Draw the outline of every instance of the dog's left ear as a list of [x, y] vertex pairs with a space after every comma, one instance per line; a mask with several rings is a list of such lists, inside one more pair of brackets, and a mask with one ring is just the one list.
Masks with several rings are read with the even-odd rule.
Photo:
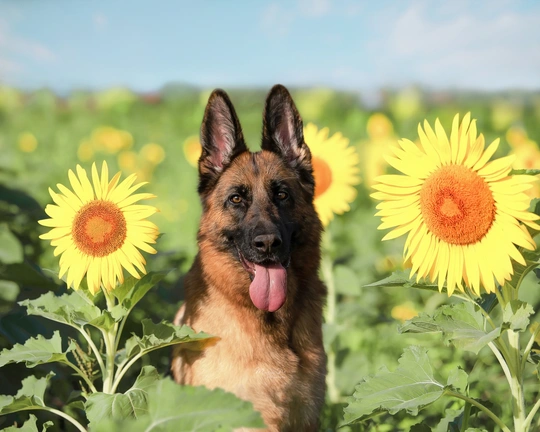
[[273, 87], [269, 93], [266, 100], [263, 116], [263, 126], [262, 149], [279, 154], [289, 165], [300, 173], [303, 181], [310, 185], [314, 188], [314, 181], [312, 173], [311, 158], [310, 150], [304, 141], [302, 119], [287, 89], [283, 86], [279, 84]]
[[242, 129], [234, 108], [227, 94], [222, 89], [215, 89], [209, 98], [201, 127], [200, 135], [202, 151], [199, 161], [199, 193], [202, 193], [214, 184], [223, 171], [227, 168], [236, 156], [248, 150], [244, 140]]

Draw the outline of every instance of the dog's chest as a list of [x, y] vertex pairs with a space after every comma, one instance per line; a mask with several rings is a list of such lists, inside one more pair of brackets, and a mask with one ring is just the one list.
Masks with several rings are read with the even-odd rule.
[[[295, 423], [301, 423], [314, 415], [303, 411], [309, 410], [313, 403], [314, 394], [320, 384], [316, 378], [320, 373], [316, 366], [325, 360], [312, 362], [302, 354], [300, 347], [279, 343], [267, 336], [253, 323], [242, 322], [230, 316], [219, 325], [216, 325], [215, 315], [207, 321], [204, 314], [195, 321], [187, 322], [196, 330], [204, 328], [206, 332], [221, 337], [218, 343], [205, 349], [202, 353], [184, 361], [183, 370], [186, 384], [203, 385], [212, 388], [219, 387], [231, 392], [243, 399], [251, 401], [255, 408], [276, 419], [287, 419]], [[298, 422], [293, 418], [298, 416]]]

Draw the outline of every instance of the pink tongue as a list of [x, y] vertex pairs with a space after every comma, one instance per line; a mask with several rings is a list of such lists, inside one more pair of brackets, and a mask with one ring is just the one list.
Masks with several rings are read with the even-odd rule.
[[255, 276], [250, 286], [249, 293], [254, 305], [259, 309], [271, 312], [277, 311], [284, 303], [286, 298], [287, 282], [287, 278], [286, 269], [279, 263], [266, 265], [254, 264], [255, 270]]

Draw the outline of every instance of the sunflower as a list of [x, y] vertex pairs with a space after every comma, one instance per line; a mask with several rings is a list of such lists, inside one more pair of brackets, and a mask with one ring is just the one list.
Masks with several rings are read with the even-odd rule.
[[194, 167], [198, 167], [198, 161], [201, 155], [202, 149], [198, 136], [190, 136], [184, 141], [183, 148], [184, 153], [185, 157], [189, 164]]
[[479, 296], [482, 285], [488, 293], [496, 290], [495, 280], [502, 286], [513, 274], [512, 259], [524, 265], [525, 261], [517, 246], [534, 251], [535, 244], [525, 225], [539, 231], [540, 226], [534, 222], [540, 217], [527, 211], [529, 199], [525, 193], [535, 180], [532, 176], [509, 176], [515, 156], [508, 156], [488, 162], [499, 146], [498, 138], [485, 149], [483, 134], [477, 136], [476, 123], [467, 113], [459, 126], [459, 115], [454, 117], [449, 139], [437, 118], [434, 131], [427, 121], [418, 126], [421, 147], [406, 139], [398, 141], [400, 146], [392, 149], [395, 155], [386, 157], [388, 163], [405, 175], [385, 175], [378, 177], [373, 198], [383, 201], [376, 206], [383, 222], [378, 229], [394, 228], [382, 240], [392, 239], [408, 233], [405, 245], [405, 260], [411, 264], [411, 276], [417, 272], [417, 280], [426, 276], [434, 281], [436, 277], [440, 291], [445, 283], [450, 296], [456, 288], [464, 292], [462, 281]]
[[329, 128], [324, 128], [320, 130], [313, 123], [308, 123], [304, 129], [304, 139], [311, 151], [313, 172], [315, 180], [315, 195], [314, 204], [323, 225], [327, 226], [332, 219], [334, 214], [342, 214], [350, 209], [349, 204], [356, 196], [356, 189], [352, 186], [359, 183], [358, 167], [359, 159], [355, 148], [349, 146], [349, 140], [337, 132], [328, 139]]
[[47, 205], [45, 211], [51, 218], [38, 221], [42, 225], [53, 229], [39, 237], [51, 241], [51, 245], [55, 247], [54, 256], [60, 255], [60, 278], [67, 274], [66, 282], [68, 286], [77, 289], [86, 273], [89, 290], [94, 294], [99, 291], [101, 285], [108, 290], [114, 289], [118, 283], [123, 283], [123, 267], [136, 278], [140, 278], [140, 273], [145, 274], [145, 260], [138, 249], [152, 254], [157, 252], [149, 243], [154, 243], [159, 233], [156, 225], [144, 219], [158, 211], [154, 206], [135, 204], [139, 200], [154, 198], [153, 194], [145, 193], [132, 194], [146, 183], [133, 184], [137, 176], [133, 174], [118, 185], [121, 173], [117, 173], [109, 182], [107, 163], [103, 163], [100, 177], [94, 163], [92, 167], [92, 184], [88, 178], [86, 171], [77, 164], [77, 175], [70, 169], [68, 173], [73, 191], [61, 184], [57, 184], [60, 194], [49, 188], [50, 194], [56, 205]]

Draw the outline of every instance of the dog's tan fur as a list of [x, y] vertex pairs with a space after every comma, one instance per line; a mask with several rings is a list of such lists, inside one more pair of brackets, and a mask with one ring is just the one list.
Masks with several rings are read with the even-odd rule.
[[[204, 208], [199, 233], [199, 253], [185, 279], [186, 301], [176, 318], [176, 323], [185, 323], [197, 331], [202, 331], [220, 337], [216, 343], [203, 349], [197, 346], [188, 347], [180, 345], [173, 351], [172, 374], [180, 384], [203, 385], [209, 388], [219, 387], [253, 403], [255, 409], [260, 411], [269, 431], [317, 431], [325, 390], [325, 357], [322, 341], [322, 311], [325, 289], [317, 275], [320, 257], [319, 249], [321, 226], [311, 202], [304, 192], [293, 168], [276, 153], [264, 150], [257, 153], [243, 152], [233, 159], [204, 198]], [[235, 223], [221, 204], [230, 184], [248, 184], [253, 191], [254, 200], [268, 200], [265, 185], [273, 178], [288, 180], [296, 201], [295, 206], [296, 216], [303, 225], [304, 238], [291, 252], [291, 260], [287, 272], [287, 297], [284, 305], [274, 313], [262, 311], [255, 307], [249, 297], [250, 278], [243, 266], [231, 253], [216, 245], [215, 240], [221, 229]]]

